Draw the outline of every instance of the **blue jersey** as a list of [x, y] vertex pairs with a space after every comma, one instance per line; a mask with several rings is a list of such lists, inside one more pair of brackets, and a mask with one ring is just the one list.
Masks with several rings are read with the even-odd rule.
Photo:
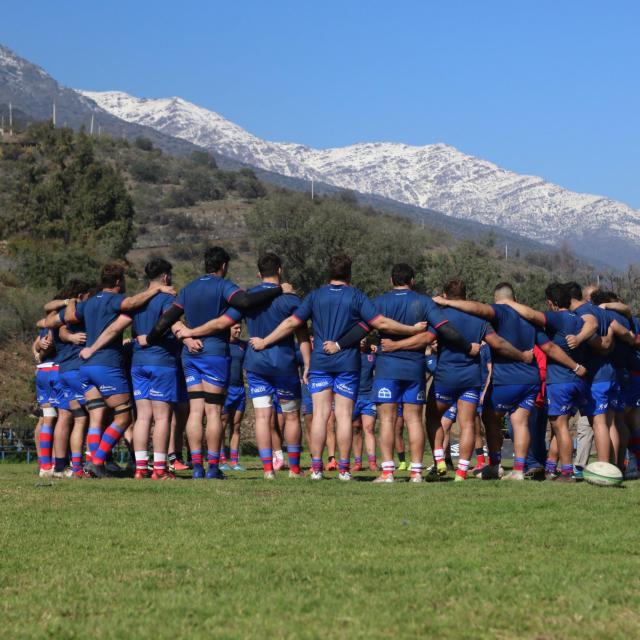
[[[627, 375], [631, 347], [615, 337], [613, 349], [609, 354], [611, 363], [615, 370], [619, 381], [625, 380]], [[632, 329], [631, 323], [627, 317], [613, 310], [605, 310], [610, 322], [615, 320], [628, 330]]]
[[[56, 341], [56, 360], [59, 364], [61, 373], [68, 371], [80, 369], [81, 361], [79, 354], [83, 346], [64, 342], [58, 338], [61, 346], [58, 350], [58, 341]], [[65, 325], [69, 333], [80, 333], [85, 331], [84, 323]], [[58, 316], [59, 320], [64, 323], [65, 307], [59, 311]], [[54, 332], [54, 341], [59, 336], [59, 329]]]
[[248, 345], [247, 341], [238, 339], [238, 340], [229, 342], [231, 361], [229, 382], [229, 386], [244, 386], [243, 371], [243, 366]]
[[[76, 318], [85, 324], [87, 336], [86, 346], [92, 346], [103, 331], [121, 315], [121, 309], [122, 301], [126, 298], [123, 294], [101, 291], [87, 300], [76, 305]], [[124, 368], [122, 336], [118, 334], [112, 341], [87, 360], [82, 361], [82, 365], [115, 367]]]
[[[189, 327], [195, 328], [221, 316], [226, 315], [235, 323], [241, 319], [241, 313], [229, 306], [229, 302], [236, 293], [240, 290], [238, 286], [227, 280], [214, 275], [204, 275], [185, 286], [180, 292], [174, 305], [182, 309]], [[196, 353], [189, 354], [187, 347], [183, 347], [183, 353], [191, 358], [202, 356], [229, 356], [229, 350], [230, 328], [215, 334], [201, 338], [203, 349]]]
[[[167, 331], [155, 344], [144, 348], [135, 340], [133, 347], [133, 358], [132, 362], [134, 366], [156, 366], [175, 367], [181, 344], [175, 337], [171, 331]], [[174, 296], [164, 293], [158, 293], [143, 307], [130, 313], [133, 321], [131, 334], [135, 337], [149, 334], [164, 312], [171, 308], [175, 300]]]
[[[616, 380], [616, 373], [609, 356], [597, 353], [593, 349], [589, 348], [587, 359], [585, 364], [588, 370], [589, 379], [595, 382]], [[607, 335], [610, 322], [610, 318], [604, 310], [590, 302], [586, 302], [575, 309], [575, 313], [580, 316], [589, 315], [595, 316], [597, 321], [597, 329], [595, 335], [603, 337]]]
[[[629, 372], [636, 374], [640, 373], [640, 349], [632, 348], [629, 351], [628, 356], [627, 367]], [[640, 318], [634, 316], [632, 320], [632, 329], [637, 336], [640, 332]]]
[[[577, 362], [586, 366], [588, 355], [584, 344], [574, 350], [569, 349], [566, 339], [566, 335], [577, 335], [583, 326], [583, 319], [571, 311], [564, 310], [560, 311], [545, 311], [545, 332], [554, 344], [560, 347], [563, 351]], [[579, 380], [578, 376], [566, 367], [548, 357], [547, 362], [547, 373], [546, 382], [550, 384], [572, 382]]]
[[[451, 388], [469, 388], [482, 386], [482, 373], [481, 358], [479, 353], [475, 357], [471, 357], [461, 350], [452, 347], [443, 340], [439, 344], [439, 357], [434, 380], [439, 386]], [[485, 320], [453, 308], [443, 308], [442, 313], [444, 319], [451, 322], [468, 343], [481, 343], [485, 336], [495, 332]]]
[[[407, 325], [411, 325], [427, 320], [434, 334], [436, 328], [447, 322], [440, 309], [431, 298], [408, 289], [394, 289], [374, 299], [373, 304], [380, 314]], [[423, 351], [400, 350], [392, 352], [380, 352], [377, 359], [376, 370], [376, 377], [383, 379], [422, 381], [425, 376], [425, 359]], [[380, 332], [380, 337], [396, 341], [405, 337]]]
[[372, 352], [364, 353], [361, 352], [360, 358], [361, 362], [360, 375], [360, 379], [358, 395], [360, 397], [367, 397], [372, 389], [374, 373], [377, 358], [376, 354]]
[[[517, 312], [507, 305], [503, 304], [492, 304], [495, 314], [492, 324], [498, 335], [509, 342], [516, 348], [522, 351], [532, 350], [535, 345], [545, 344], [550, 341], [547, 336], [521, 317]], [[532, 385], [541, 383], [539, 370], [535, 359], [529, 364], [508, 359], [492, 351], [493, 372], [492, 381], [493, 385]]]
[[[298, 365], [295, 352], [296, 348], [293, 334], [289, 335], [278, 342], [261, 351], [257, 352], [250, 348], [247, 353], [245, 367], [247, 371], [264, 375], [275, 375], [286, 376], [298, 374]], [[244, 312], [250, 336], [263, 338], [270, 334], [281, 322], [294, 314], [300, 305], [300, 299], [295, 294], [283, 294], [273, 300], [267, 305]], [[279, 286], [272, 283], [261, 283], [249, 291], [249, 293]]]
[[435, 375], [437, 367], [437, 353], [433, 351], [430, 355], [425, 355], [425, 363], [426, 373], [430, 374], [431, 376]]
[[484, 388], [487, 380], [489, 376], [489, 365], [492, 361], [491, 354], [491, 350], [489, 345], [486, 342], [481, 344], [480, 350], [481, 374], [481, 378], [482, 382], [481, 386]]
[[313, 324], [314, 346], [312, 353], [310, 370], [321, 372], [351, 372], [360, 370], [360, 351], [358, 346], [343, 349], [334, 355], [326, 355], [323, 350], [323, 342], [328, 341], [336, 341], [357, 323], [366, 324], [380, 315], [365, 294], [352, 286], [328, 284], [309, 293], [295, 312], [294, 316], [304, 322], [311, 318]]

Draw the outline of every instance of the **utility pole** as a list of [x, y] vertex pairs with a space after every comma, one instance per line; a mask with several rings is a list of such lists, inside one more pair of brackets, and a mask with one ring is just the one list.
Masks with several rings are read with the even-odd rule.
[[92, 112], [91, 118], [90, 131], [90, 135], [93, 136], [94, 124], [94, 115]]
[[9, 102], [9, 132], [10, 136], [13, 136], [13, 132], [12, 123], [13, 125], [12, 116], [12, 104], [13, 103]]
[[314, 197], [314, 180], [315, 179], [311, 178], [311, 198], [313, 201]]
[[508, 259], [508, 244], [505, 244], [505, 261], [509, 260]]
[[53, 105], [52, 118], [53, 126], [55, 129], [56, 123], [56, 105], [55, 100], [54, 98]]

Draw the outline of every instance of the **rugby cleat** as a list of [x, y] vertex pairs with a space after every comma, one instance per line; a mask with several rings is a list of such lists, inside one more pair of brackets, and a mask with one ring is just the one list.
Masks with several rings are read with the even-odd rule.
[[194, 466], [193, 464], [193, 469], [192, 478], [195, 479], [203, 479], [205, 478], [205, 474], [204, 467], [200, 464], [195, 464]]
[[513, 470], [508, 474], [503, 476], [500, 480], [507, 481], [524, 481], [524, 472], [517, 470]]
[[502, 478], [504, 474], [504, 472], [501, 466], [496, 464], [497, 465], [486, 465], [482, 470], [480, 477], [484, 480], [498, 480]]
[[274, 471], [265, 471], [263, 475], [264, 480], [275, 480], [275, 475]]
[[408, 465], [410, 464], [405, 461], [401, 461], [403, 462], [400, 462], [397, 468], [398, 471], [405, 471], [409, 470], [410, 466]]
[[436, 469], [438, 477], [446, 477], [448, 473], [448, 468], [447, 463], [443, 460], [439, 460], [436, 465]]
[[372, 483], [394, 483], [394, 474], [390, 472], [384, 472], [372, 481], [374, 482]]
[[246, 470], [241, 464], [237, 463], [231, 467], [231, 470], [239, 472], [245, 472]]
[[224, 480], [227, 478], [222, 471], [216, 466], [210, 466], [206, 473], [205, 478], [209, 480]]
[[288, 476], [291, 479], [297, 478], [301, 478], [302, 476], [302, 474], [301, 473], [297, 473], [293, 471], [290, 470]]
[[341, 481], [350, 481], [353, 479], [351, 473], [348, 471], [343, 471], [339, 473], [338, 478]]
[[374, 462], [370, 462], [368, 463], [369, 469], [369, 471], [376, 472], [379, 470], [378, 467], [378, 465]]
[[185, 471], [189, 470], [189, 466], [185, 464], [180, 460], [176, 459], [174, 463], [169, 466], [170, 471], [175, 472], [181, 471]]
[[282, 458], [277, 458], [279, 459], [274, 458], [273, 461], [273, 467], [274, 471], [279, 471], [283, 469], [285, 465], [284, 459]]
[[352, 468], [352, 472], [354, 472], [354, 473], [362, 471], [362, 469], [363, 467], [361, 462], [357, 462], [356, 464], [355, 462]]
[[[635, 480], [640, 479], [640, 473], [636, 467], [635, 469], [631, 469], [627, 470], [624, 474], [624, 479], [627, 480]], [[575, 474], [577, 480], [577, 469], [574, 473]], [[581, 478], [582, 480], [582, 470], [580, 470]]]
[[560, 475], [554, 479], [554, 482], [559, 483], [575, 483], [576, 479], [571, 475], [562, 475], [563, 474]]
[[85, 464], [85, 470], [89, 475], [90, 477], [100, 479], [107, 477], [107, 473], [104, 465], [97, 465], [90, 461]]
[[54, 477], [54, 470], [52, 466], [51, 468], [47, 469], [40, 469], [38, 474], [40, 478], [50, 478]]
[[111, 460], [112, 461], [106, 461], [104, 465], [105, 470], [108, 474], [115, 475], [121, 474], [123, 470], [118, 464]]
[[420, 483], [424, 482], [424, 479], [421, 473], [417, 471], [412, 471], [410, 475], [409, 483]]
[[226, 462], [219, 464], [219, 469], [222, 471], [230, 471], [231, 469], [231, 468]]
[[309, 474], [309, 479], [315, 481], [322, 480], [324, 479], [323, 472], [321, 471], [312, 471], [310, 475]]
[[151, 478], [153, 480], [175, 480], [176, 476], [169, 471], [153, 471]]
[[454, 477], [454, 482], [462, 482], [466, 481], [466, 478], [456, 473]]
[[327, 471], [334, 471], [338, 469], [338, 465], [336, 460], [335, 459], [330, 460], [325, 467], [326, 472]]
[[143, 467], [145, 468], [140, 468], [136, 469], [134, 476], [134, 480], [139, 480], [148, 479], [151, 475], [148, 469], [149, 468]]

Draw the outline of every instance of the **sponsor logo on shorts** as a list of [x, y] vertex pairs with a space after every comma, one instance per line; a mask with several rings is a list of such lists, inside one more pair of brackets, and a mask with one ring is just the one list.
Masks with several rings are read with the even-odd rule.
[[425, 399], [425, 392], [423, 391], [419, 391], [416, 397], [416, 399], [420, 401], [424, 401]]
[[252, 386], [250, 389], [251, 393], [266, 393], [267, 391], [266, 387], [265, 385], [262, 385], [258, 386]]
[[134, 389], [134, 397], [138, 397], [142, 395], [142, 391], [139, 389]]
[[381, 399], [391, 399], [392, 395], [390, 389], [386, 388], [387, 387], [383, 387], [378, 390], [377, 397]]
[[327, 381], [323, 380], [321, 381], [312, 381], [310, 384], [312, 388], [322, 388], [327, 386]]
[[344, 392], [349, 394], [353, 394], [353, 388], [343, 383], [340, 383], [336, 385], [337, 389]]
[[193, 382], [195, 381], [195, 377], [196, 376], [190, 375], [186, 377], [185, 380], [186, 383]]
[[111, 385], [101, 385], [99, 386], [99, 390], [101, 393], [105, 392], [116, 391], [116, 387]]
[[154, 389], [150, 389], [150, 395], [155, 396], [164, 397], [165, 394], [162, 391]]

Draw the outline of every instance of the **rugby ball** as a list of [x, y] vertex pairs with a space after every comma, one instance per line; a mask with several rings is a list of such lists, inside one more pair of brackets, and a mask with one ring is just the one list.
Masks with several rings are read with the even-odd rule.
[[615, 465], [605, 462], [593, 462], [584, 469], [583, 474], [585, 481], [591, 484], [602, 486], [619, 486], [623, 480], [623, 474]]

